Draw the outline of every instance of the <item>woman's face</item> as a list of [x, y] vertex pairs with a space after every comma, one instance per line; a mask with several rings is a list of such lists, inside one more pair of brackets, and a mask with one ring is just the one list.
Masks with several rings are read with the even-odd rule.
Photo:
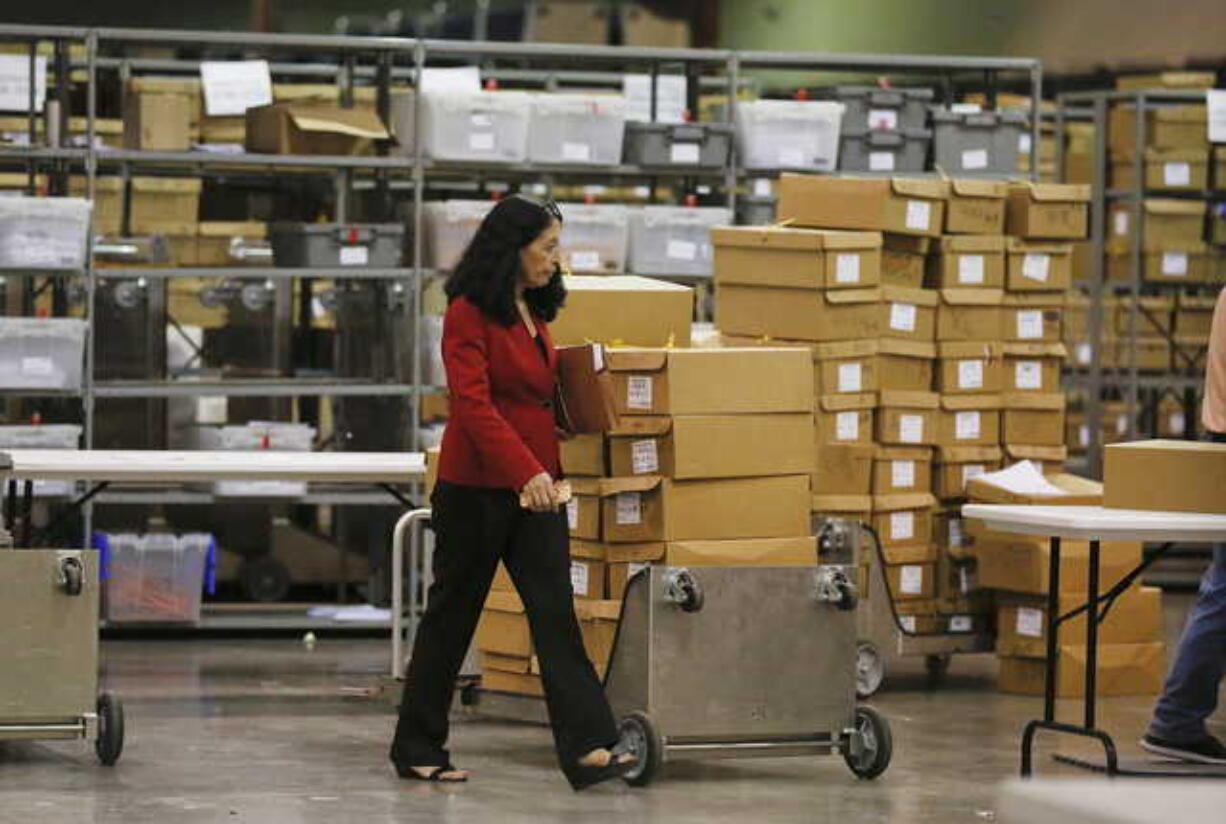
[[520, 255], [521, 263], [519, 279], [520, 284], [525, 290], [546, 286], [552, 277], [559, 263], [559, 247], [560, 223], [556, 220], [551, 220], [548, 226], [528, 245], [521, 250]]

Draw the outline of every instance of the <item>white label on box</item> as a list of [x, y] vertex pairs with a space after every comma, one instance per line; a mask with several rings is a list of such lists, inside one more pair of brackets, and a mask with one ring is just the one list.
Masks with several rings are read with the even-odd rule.
[[955, 416], [955, 436], [957, 440], [967, 440], [976, 439], [981, 436], [981, 414], [978, 410], [958, 411]]
[[1208, 113], [1207, 117], [1209, 142], [1226, 143], [1226, 90], [1210, 90], [1206, 92]]
[[645, 200], [650, 198], [651, 192], [651, 187], [647, 186], [637, 186], [633, 189], [635, 198]]
[[601, 255], [596, 251], [583, 250], [570, 252], [570, 264], [572, 269], [579, 270], [598, 270], [601, 266]]
[[656, 441], [652, 439], [645, 439], [632, 442], [631, 447], [632, 473], [636, 475], [653, 473], [659, 471], [659, 461]]
[[343, 266], [366, 266], [369, 262], [369, 249], [364, 246], [342, 246], [339, 250], [339, 263]]
[[1043, 335], [1043, 314], [1041, 310], [1026, 310], [1017, 312], [1017, 336], [1021, 339], [1041, 339]]
[[592, 345], [591, 349], [593, 357], [593, 370], [596, 372], [602, 372], [606, 368], [603, 345], [598, 343]]
[[616, 510], [615, 519], [617, 525], [636, 525], [642, 523], [642, 495], [638, 492], [618, 492], [615, 501]]
[[899, 623], [903, 630], [910, 633], [914, 633], [916, 630], [916, 617], [912, 615], [898, 615]]
[[586, 143], [570, 142], [564, 141], [562, 145], [562, 156], [565, 161], [588, 162], [591, 160], [591, 145]]
[[862, 368], [860, 363], [847, 363], [838, 365], [838, 392], [858, 392], [862, 391]]
[[837, 413], [836, 419], [836, 440], [841, 441], [853, 441], [858, 440], [859, 436], [858, 424], [859, 422], [859, 416], [857, 412], [851, 411]]
[[963, 594], [968, 594], [971, 590], [971, 576], [969, 570], [965, 567], [961, 567], [959, 570], [959, 577], [960, 589]]
[[869, 109], [867, 119], [867, 125], [870, 130], [896, 130], [898, 127], [898, 112], [894, 109]]
[[1087, 424], [1083, 424], [1079, 426], [1078, 437], [1079, 443], [1082, 448], [1087, 448], [1089, 444], [1089, 428]]
[[1015, 389], [1021, 389], [1038, 390], [1042, 388], [1042, 364], [1038, 361], [1020, 361], [1015, 364]]
[[487, 129], [493, 128], [494, 124], [493, 118], [489, 114], [477, 112], [470, 115], [470, 123], [474, 128]]
[[893, 171], [895, 168], [895, 156], [893, 152], [869, 152], [869, 171]]
[[689, 241], [675, 240], [670, 239], [667, 243], [666, 254], [669, 259], [677, 260], [692, 261], [697, 259], [698, 253], [698, 244]]
[[53, 375], [55, 371], [54, 361], [50, 358], [46, 357], [21, 357], [21, 375], [31, 377], [44, 377]]
[[900, 593], [916, 595], [923, 593], [923, 585], [924, 567], [915, 565], [901, 566], [900, 573]]
[[1114, 226], [1114, 234], [1118, 236], [1127, 235], [1129, 224], [1129, 214], [1125, 211], [1119, 211], [1114, 214], [1113, 220]]
[[899, 303], [891, 303], [890, 320], [890, 328], [902, 331], [913, 332], [916, 328], [916, 322], [917, 310], [915, 304]]
[[1043, 610], [1028, 608], [1019, 608], [1016, 617], [1016, 634], [1023, 636], [1041, 638], [1043, 634]]
[[[30, 62], [28, 54], [8, 54], [0, 55], [0, 111], [13, 111], [28, 112], [30, 104]], [[46, 94], [47, 56], [36, 56], [34, 73], [35, 95], [34, 104], [36, 112], [41, 112], [44, 106]]]
[[752, 192], [755, 197], [770, 197], [772, 194], [772, 181], [768, 178], [755, 178], [752, 183]]
[[201, 396], [196, 399], [196, 411], [195, 422], [199, 424], [225, 424], [228, 419], [228, 398], [224, 396]]
[[1186, 421], [1184, 412], [1178, 411], [1170, 413], [1168, 423], [1168, 427], [1171, 434], [1178, 435], [1184, 435], [1186, 428]]
[[1162, 274], [1169, 276], [1186, 276], [1188, 272], [1188, 254], [1183, 252], [1164, 252], [1162, 256]]
[[890, 513], [890, 540], [903, 541], [912, 539], [915, 534], [915, 513], [910, 511]]
[[894, 488], [913, 488], [915, 484], [915, 462], [910, 460], [895, 460], [891, 462], [891, 486]]
[[1092, 359], [1092, 346], [1088, 343], [1077, 343], [1075, 354], [1079, 364], [1089, 364]]
[[958, 283], [963, 284], [982, 284], [985, 280], [985, 257], [981, 255], [958, 255]]
[[493, 151], [495, 147], [495, 135], [491, 132], [477, 132], [469, 135], [468, 141], [470, 150], [477, 151]]
[[955, 103], [950, 106], [950, 112], [957, 114], [976, 114], [982, 111], [981, 105], [977, 103]]
[[670, 148], [670, 162], [676, 164], [695, 164], [699, 163], [701, 154], [701, 146], [697, 143], [673, 143]]
[[1018, 147], [1019, 154], [1030, 154], [1032, 147], [1032, 135], [1028, 133], [1019, 134]]
[[578, 526], [578, 498], [571, 498], [566, 505], [567, 520], [569, 530], [575, 530]]
[[630, 375], [627, 382], [627, 408], [637, 410], [651, 410], [654, 404], [653, 399], [653, 380], [652, 376]]
[[1126, 433], [1128, 426], [1128, 416], [1124, 413], [1117, 414], [1116, 425], [1117, 435], [1123, 435]]
[[784, 168], [805, 166], [805, 156], [803, 150], [796, 148], [780, 147], [777, 154], [779, 166]]
[[1026, 278], [1040, 282], [1047, 282], [1049, 278], [1050, 264], [1050, 256], [1045, 253], [1025, 253], [1023, 260], [1022, 274]]
[[949, 631], [952, 632], [964, 633], [971, 632], [973, 624], [971, 616], [963, 615], [950, 616], [949, 625]]
[[972, 479], [980, 476], [986, 474], [986, 469], [985, 465], [979, 464], [964, 464], [962, 467], [962, 488], [965, 489], [968, 482]]
[[907, 229], [925, 231], [929, 230], [931, 219], [931, 204], [925, 201], [915, 200], [907, 201], [905, 225]]
[[1163, 165], [1163, 177], [1164, 185], [1169, 186], [1189, 186], [1191, 182], [1191, 171], [1190, 164], [1186, 162], [1168, 162]]
[[981, 360], [960, 360], [958, 364], [958, 389], [979, 389], [984, 387], [984, 372], [985, 362]]
[[962, 170], [978, 170], [987, 168], [989, 159], [988, 152], [986, 149], [975, 149], [971, 150], [964, 150], [961, 154]]
[[836, 258], [836, 282], [841, 284], [860, 283], [860, 255], [856, 253], [839, 253]]
[[268, 61], [263, 60], [244, 61], [205, 61], [200, 64], [200, 72], [204, 102], [205, 114], [209, 116], [230, 116], [243, 115], [249, 108], [271, 104], [273, 100], [271, 77]]
[[951, 547], [965, 547], [965, 536], [963, 531], [961, 518], [954, 517], [948, 521], [948, 529], [949, 543]]
[[572, 588], [574, 594], [584, 596], [589, 595], [589, 574], [587, 565], [580, 562], [572, 562], [570, 571]]
[[899, 421], [899, 440], [905, 443], [917, 443], [922, 442], [923, 438], [924, 419], [922, 415], [901, 415]]

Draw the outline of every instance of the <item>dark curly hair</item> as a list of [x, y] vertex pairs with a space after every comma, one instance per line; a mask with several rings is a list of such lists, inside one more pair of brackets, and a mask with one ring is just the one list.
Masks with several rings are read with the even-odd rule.
[[[484, 219], [445, 284], [445, 292], [449, 301], [461, 296], [468, 298], [488, 316], [507, 326], [513, 325], [519, 318], [515, 302], [515, 287], [520, 271], [520, 252], [546, 230], [553, 220], [561, 222], [561, 213], [552, 201], [542, 202], [517, 193], [498, 202]], [[553, 322], [565, 300], [566, 294], [559, 266], [545, 286], [524, 290], [523, 296], [533, 314], [547, 322]]]

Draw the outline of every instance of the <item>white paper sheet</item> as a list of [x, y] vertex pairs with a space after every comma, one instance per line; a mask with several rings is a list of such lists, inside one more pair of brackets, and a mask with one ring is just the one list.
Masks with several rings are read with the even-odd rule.
[[[30, 104], [29, 95], [30, 63], [28, 55], [0, 55], [0, 110], [28, 112]], [[46, 73], [47, 57], [37, 56], [35, 62], [35, 111], [42, 112], [46, 96]]]
[[273, 102], [271, 77], [268, 62], [263, 60], [245, 61], [205, 61], [200, 64], [200, 70], [206, 116], [232, 116], [244, 114], [248, 108], [267, 105]]
[[[687, 81], [684, 75], [663, 74], [657, 77], [656, 90], [657, 95], [655, 123], [685, 123]], [[651, 74], [625, 74], [623, 78], [623, 91], [627, 98], [627, 120], [651, 122]]]
[[1031, 461], [1021, 461], [1005, 469], [981, 476], [981, 480], [989, 483], [994, 486], [1016, 494], [1060, 496], [1069, 495], [1067, 491], [1050, 483], [1043, 475], [1039, 465]]

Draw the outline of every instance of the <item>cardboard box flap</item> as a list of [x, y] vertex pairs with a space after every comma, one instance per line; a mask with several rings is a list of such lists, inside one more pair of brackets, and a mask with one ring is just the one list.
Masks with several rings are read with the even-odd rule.
[[1032, 200], [1043, 202], [1086, 202], [1090, 201], [1091, 187], [1087, 184], [1065, 184], [1022, 182], [1010, 183], [1010, 193], [1019, 192], [1027, 193]]
[[810, 251], [830, 249], [874, 249], [882, 247], [882, 238], [880, 232], [864, 232], [812, 229], [777, 226], [739, 227], [713, 227], [710, 232], [712, 244], [716, 246], [747, 248], [765, 248]]
[[944, 200], [948, 198], [950, 189], [948, 181], [938, 179], [912, 178], [895, 177], [891, 179], [891, 188], [896, 195], [907, 197]]
[[866, 495], [862, 496], [856, 495], [813, 495], [811, 499], [811, 507], [814, 512], [826, 514], [836, 513], [853, 513], [866, 515], [872, 511], [873, 497]]
[[1072, 255], [1074, 244], [1028, 240], [1009, 236], [1006, 240], [1006, 249], [1009, 254], [1025, 254]]
[[949, 180], [952, 194], [957, 196], [966, 197], [1004, 199], [1008, 194], [1008, 184], [1004, 181], [979, 180], [962, 178]]
[[819, 344], [814, 349], [814, 360], [826, 360], [867, 357], [878, 354], [880, 341], [870, 340], [843, 341]]
[[1062, 411], [1065, 407], [1065, 395], [1057, 393], [1007, 393], [1002, 396], [1003, 405], [1005, 409]]
[[908, 303], [924, 306], [935, 307], [938, 301], [935, 291], [926, 289], [916, 289], [898, 286], [886, 285], [881, 287], [881, 295], [886, 301]]
[[609, 552], [609, 546], [602, 543], [570, 538], [570, 554], [571, 558], [603, 561], [607, 560]]
[[1064, 462], [1067, 458], [1067, 446], [1011, 445], [1005, 445], [1004, 449], [1007, 456], [1016, 460], [1057, 461]]
[[872, 445], [865, 447], [873, 450], [873, 457], [877, 460], [911, 460], [926, 461], [932, 459], [933, 451], [932, 447], [909, 447]]
[[636, 348], [606, 348], [606, 362], [610, 371], [619, 372], [659, 372], [665, 368], [668, 356], [668, 350], [664, 349]]
[[[1020, 293], [1010, 292], [1003, 295], [1003, 302], [1004, 306], [1064, 309], [1064, 294], [1059, 292], [1024, 292]], [[974, 290], [960, 290], [964, 291], [976, 291]]]
[[618, 600], [600, 600], [574, 599], [575, 616], [581, 621], [603, 620], [608, 621], [617, 621], [620, 617], [622, 601]]
[[997, 394], [969, 394], [965, 395], [941, 395], [941, 408], [949, 411], [970, 410], [993, 410], [1001, 408], [1002, 400], [1001, 396]]
[[525, 609], [522, 601], [517, 593], [510, 591], [504, 591], [492, 590], [487, 596], [484, 609], [490, 611], [517, 613], [523, 613]]
[[202, 237], [208, 237], [227, 238], [231, 237], [254, 238], [265, 238], [267, 230], [267, 224], [260, 221], [208, 221], [199, 223], [198, 234]]
[[659, 488], [663, 481], [662, 477], [651, 475], [642, 476], [599, 479], [599, 490], [598, 494], [602, 497], [609, 497], [624, 492], [646, 492]]
[[132, 190], [135, 192], [155, 194], [199, 194], [202, 189], [202, 181], [197, 178], [166, 178], [137, 176], [131, 179]]
[[880, 303], [884, 297], [881, 288], [868, 288], [866, 289], [844, 289], [828, 290], [824, 292], [823, 297], [827, 303], [839, 305], [873, 303]]
[[673, 420], [671, 416], [635, 416], [625, 415], [618, 418], [618, 426], [608, 433], [610, 437], [633, 437], [637, 436], [656, 437], [668, 434], [672, 429]]
[[936, 358], [936, 344], [932, 342], [916, 341], [899, 338], [884, 338], [877, 341], [880, 353], [910, 357], [932, 359]]
[[878, 512], [920, 509], [933, 507], [937, 504], [935, 497], [929, 493], [901, 493], [897, 494], [877, 495], [872, 496], [873, 511]]
[[1148, 214], [1191, 216], [1202, 216], [1207, 212], [1207, 202], [1196, 200], [1164, 199], [1145, 199], [1142, 206]]
[[948, 305], [975, 306], [984, 306], [1001, 305], [1005, 297], [1004, 291], [997, 289], [963, 288], [949, 288], [939, 290], [941, 301]]
[[1037, 357], [1052, 357], [1067, 358], [1067, 349], [1063, 343], [1054, 342], [1046, 343], [1004, 343], [1003, 348], [1003, 355], [1008, 356]]
[[954, 235], [940, 238], [940, 250], [944, 253], [1000, 253], [1004, 251], [1006, 238], [1001, 236], [983, 235]]
[[993, 360], [1002, 357], [1002, 344], [997, 341], [983, 341], [979, 342], [938, 342], [938, 356], [942, 359], [967, 359], [976, 358]]
[[389, 140], [391, 136], [377, 114], [368, 109], [362, 108], [345, 109], [339, 106], [290, 104], [271, 104], [283, 107], [294, 124], [298, 129], [308, 132], [341, 134], [353, 137], [375, 140]]
[[938, 448], [937, 462], [945, 464], [953, 463], [996, 462], [1002, 460], [1002, 451], [999, 446], [992, 445], [990, 446], [968, 446], [942, 447]]
[[866, 409], [873, 409], [877, 404], [877, 395], [873, 393], [857, 393], [855, 394], [844, 394], [822, 395], [819, 399], [819, 406], [822, 411], [833, 412]]
[[879, 406], [884, 407], [913, 408], [934, 409], [938, 408], [940, 396], [936, 393], [919, 391], [900, 391], [889, 390], [880, 392]]

